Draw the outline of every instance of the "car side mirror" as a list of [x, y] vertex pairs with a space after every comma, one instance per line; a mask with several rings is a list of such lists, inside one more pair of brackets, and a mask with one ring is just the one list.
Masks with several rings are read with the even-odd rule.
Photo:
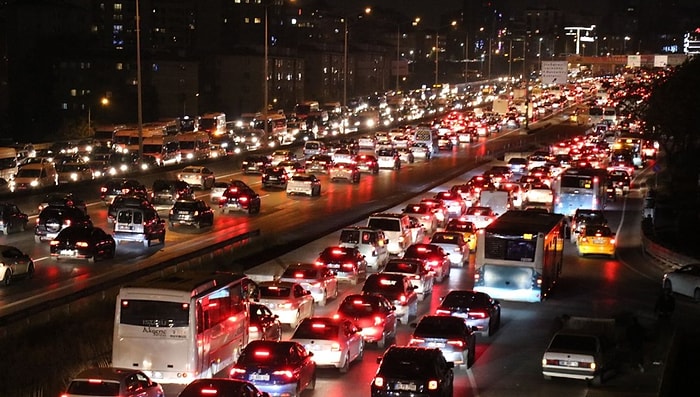
[[382, 360], [382, 356], [378, 356], [380, 357], [377, 357], [376, 361], [379, 365], [380, 364]]

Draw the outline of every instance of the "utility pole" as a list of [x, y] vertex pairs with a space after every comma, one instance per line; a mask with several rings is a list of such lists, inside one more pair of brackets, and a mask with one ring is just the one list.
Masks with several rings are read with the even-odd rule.
[[137, 61], [137, 118], [139, 145], [138, 154], [140, 164], [143, 159], [143, 125], [142, 102], [142, 92], [141, 69], [141, 60], [140, 37], [140, 23], [139, 0], [136, 0], [135, 4], [136, 6], [136, 14], [135, 18], [136, 26], [136, 39]]

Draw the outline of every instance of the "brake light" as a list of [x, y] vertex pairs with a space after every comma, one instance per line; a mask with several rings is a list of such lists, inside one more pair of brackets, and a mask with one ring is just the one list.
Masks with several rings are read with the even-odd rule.
[[610, 244], [615, 244], [615, 239], [610, 239]]
[[246, 372], [246, 370], [241, 368], [233, 367], [230, 372], [230, 376], [234, 376], [237, 374], [245, 374]]
[[353, 269], [354, 267], [353, 263], [345, 263], [341, 266], [344, 268], [346, 268]]
[[374, 385], [377, 387], [384, 387], [384, 378], [380, 376], [376, 376], [374, 380]]
[[215, 389], [204, 388], [200, 390], [200, 393], [203, 395], [214, 395], [218, 394], [218, 391]]
[[257, 351], [253, 354], [257, 357], [269, 357], [271, 352], [263, 350], [258, 350], [260, 351]]
[[339, 255], [344, 254], [344, 251], [341, 249], [334, 249], [330, 252], [334, 255]]
[[273, 375], [283, 376], [289, 379], [292, 379], [294, 376], [294, 374], [292, 370], [279, 370], [273, 372]]
[[323, 266], [326, 264], [322, 261], [317, 260], [315, 263], [316, 266]]
[[451, 312], [448, 310], [441, 309], [437, 309], [435, 313], [437, 315], [451, 315]]
[[419, 280], [420, 278], [420, 276], [418, 275], [413, 275], [413, 279]]
[[105, 193], [107, 192], [107, 188], [105, 187], [101, 187], [100, 189], [101, 193]]
[[246, 202], [248, 201], [248, 197], [246, 196], [241, 196], [239, 199], [240, 202]]
[[428, 383], [428, 389], [431, 390], [437, 390], [438, 386], [438, 381], [436, 380], [429, 380]]
[[88, 247], [88, 243], [86, 242], [79, 241], [81, 242], [76, 242], [76, 245], [77, 247], [86, 248]]
[[460, 340], [449, 340], [448, 339], [447, 344], [451, 345], [456, 346], [459, 348], [463, 348], [464, 346], [464, 342]]
[[304, 273], [298, 272], [299, 273], [295, 273], [294, 277], [297, 278], [304, 278]]
[[258, 327], [253, 325], [254, 326], [249, 326], [249, 332], [259, 332], [259, 328]]
[[381, 316], [375, 316], [374, 321], [374, 325], [377, 326], [382, 324], [384, 320]]
[[59, 241], [57, 240], [52, 240], [50, 243], [50, 245], [54, 246], [59, 244]]
[[474, 318], [483, 319], [487, 317], [486, 313], [482, 311], [470, 311], [468, 314], [470, 318]]
[[284, 302], [286, 303], [279, 304], [279, 307], [283, 309], [291, 309], [293, 306], [294, 305], [290, 302]]
[[399, 300], [401, 303], [405, 303], [407, 300], [406, 296], [402, 294], [401, 296], [400, 294]]
[[421, 344], [425, 342], [425, 340], [421, 338], [411, 338], [410, 342], [409, 340], [409, 345], [417, 344]]

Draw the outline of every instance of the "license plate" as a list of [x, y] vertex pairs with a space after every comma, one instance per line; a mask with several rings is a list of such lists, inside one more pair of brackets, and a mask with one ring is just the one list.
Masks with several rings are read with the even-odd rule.
[[594, 243], [598, 244], [602, 244], [606, 241], [604, 239], [600, 238], [596, 238], [592, 241], [594, 241]]
[[256, 381], [269, 381], [270, 377], [269, 374], [251, 374], [250, 376], [250, 380]]
[[416, 391], [416, 386], [415, 384], [405, 383], [396, 383], [395, 388], [396, 390], [411, 391]]
[[445, 343], [435, 342], [429, 342], [428, 345], [429, 347], [436, 348], [441, 348], [445, 347]]
[[575, 361], [560, 361], [560, 365], [570, 367], [578, 367], [578, 365], [579, 363]]
[[133, 226], [127, 225], [118, 225], [118, 230], [132, 230], [133, 228]]
[[311, 350], [315, 351], [320, 350], [320, 347], [321, 346], [313, 344], [315, 345], [307, 345], [305, 346], [307, 350]]
[[271, 177], [273, 176], [269, 177], [269, 180], [277, 180], [277, 177]]
[[74, 255], [74, 251], [70, 250], [61, 250], [60, 253], [60, 255]]

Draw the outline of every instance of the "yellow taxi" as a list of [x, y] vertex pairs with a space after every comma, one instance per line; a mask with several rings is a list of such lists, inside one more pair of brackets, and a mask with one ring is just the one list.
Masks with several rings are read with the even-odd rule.
[[458, 232], [463, 233], [464, 239], [467, 243], [470, 252], [476, 252], [477, 234], [477, 230], [473, 222], [468, 221], [463, 218], [452, 218], [447, 224], [444, 231], [451, 232]]
[[611, 257], [615, 257], [616, 242], [614, 234], [609, 227], [600, 225], [586, 225], [580, 233], [577, 239], [578, 256], [591, 255], [607, 255]]

